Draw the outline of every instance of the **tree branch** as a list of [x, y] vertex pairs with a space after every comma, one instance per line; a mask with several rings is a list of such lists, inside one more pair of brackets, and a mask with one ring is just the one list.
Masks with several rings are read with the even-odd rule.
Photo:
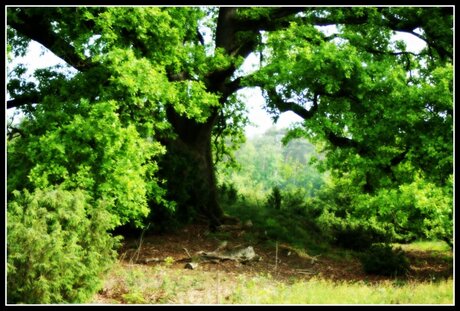
[[273, 8], [270, 14], [262, 16], [257, 19], [244, 19], [236, 17], [238, 21], [237, 30], [240, 31], [250, 31], [254, 32], [265, 31], [271, 31], [285, 28], [289, 26], [291, 21], [290, 19], [286, 19], [286, 17], [291, 17], [297, 13], [305, 11], [308, 8], [302, 7], [282, 7], [280, 8]]
[[396, 156], [390, 160], [390, 166], [396, 166], [404, 160], [409, 151], [407, 148], [406, 150]]
[[382, 51], [371, 48], [366, 48], [366, 51], [372, 54], [389, 55], [395, 56], [404, 55], [406, 56], [410, 55], [417, 56], [419, 55], [413, 52], [407, 51], [394, 52], [388, 51]]
[[284, 112], [291, 111], [303, 118], [305, 121], [313, 117], [318, 108], [318, 101], [317, 103], [318, 96], [316, 93], [313, 100], [313, 105], [311, 109], [307, 110], [302, 106], [295, 102], [289, 101], [284, 101], [278, 93], [274, 89], [269, 90], [265, 89], [269, 97], [271, 102], [280, 112]]
[[7, 109], [13, 108], [17, 108], [28, 104], [33, 104], [38, 103], [42, 100], [42, 96], [40, 96], [38, 92], [37, 93], [27, 94], [22, 95], [15, 98], [7, 101]]
[[54, 32], [51, 27], [51, 21], [47, 20], [40, 12], [40, 8], [27, 8], [27, 14], [25, 10], [16, 11], [16, 18], [8, 19], [8, 26], [14, 28], [18, 33], [43, 45], [74, 68], [80, 71], [85, 71], [96, 65], [88, 58], [83, 58], [78, 54], [76, 52], [74, 47], [60, 36]]
[[24, 137], [26, 136], [23, 130], [19, 128], [13, 127], [8, 127], [7, 132], [7, 136], [9, 141], [15, 137], [15, 134], [17, 134], [22, 137]]
[[224, 97], [227, 97], [240, 89], [244, 87], [246, 87], [241, 84], [242, 78], [243, 77], [239, 77], [230, 82], [225, 84], [225, 88]]
[[336, 147], [341, 148], [352, 148], [357, 150], [358, 154], [362, 155], [367, 154], [368, 154], [368, 149], [361, 144], [356, 141], [349, 138], [339, 136], [334, 133], [330, 130], [326, 130], [325, 135], [326, 133], [326, 137], [331, 144]]

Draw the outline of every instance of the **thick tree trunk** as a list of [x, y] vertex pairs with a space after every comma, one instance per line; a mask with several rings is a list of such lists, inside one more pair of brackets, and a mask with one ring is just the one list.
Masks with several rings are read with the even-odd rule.
[[212, 129], [216, 120], [217, 113], [213, 114], [205, 123], [199, 123], [193, 120], [187, 119], [178, 115], [171, 109], [168, 113], [168, 118], [174, 128], [177, 135], [175, 139], [166, 141], [167, 153], [162, 159], [160, 175], [167, 180], [168, 199], [173, 200], [177, 203], [177, 216], [183, 221], [190, 221], [200, 216], [204, 216], [213, 226], [221, 224], [224, 214], [218, 200], [217, 186], [212, 156], [212, 150], [211, 141]]
[[[191, 220], [197, 216], [202, 215], [209, 221], [211, 226], [217, 226], [227, 219], [218, 201], [217, 187], [212, 154], [211, 136], [218, 114], [217, 107], [204, 124], [186, 118], [177, 114], [171, 106], [167, 111], [167, 116], [177, 135], [176, 139], [165, 142], [167, 152], [160, 166], [160, 173], [167, 182], [168, 199], [173, 200], [177, 203], [177, 216], [185, 220]], [[254, 43], [251, 39], [249, 44], [244, 44], [244, 48], [237, 44], [235, 39], [236, 25], [234, 18], [236, 8], [220, 8], [216, 32], [216, 47], [222, 48], [230, 55], [240, 55], [244, 57], [248, 55], [252, 49]], [[208, 91], [215, 94], [220, 93], [220, 104], [224, 105], [228, 96], [236, 90], [226, 85], [236, 68], [232, 65], [227, 68], [222, 68], [210, 73], [205, 80]]]

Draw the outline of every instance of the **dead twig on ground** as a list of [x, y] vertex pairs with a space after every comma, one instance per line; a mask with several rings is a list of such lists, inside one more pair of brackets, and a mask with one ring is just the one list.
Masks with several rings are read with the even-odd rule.
[[190, 259], [192, 258], [192, 257], [188, 251], [184, 246], [183, 248], [184, 250]]
[[136, 257], [135, 263], [136, 262], [138, 262], [140, 253], [142, 246], [143, 242], [143, 238], [145, 233], [148, 229], [150, 227], [150, 223], [149, 223], [146, 228], [142, 231], [140, 238], [138, 247], [136, 251], [135, 251], [133, 255], [130, 259], [129, 263], [132, 264], [133, 262], [133, 258]]
[[275, 272], [277, 271], [278, 263], [278, 243], [276, 240], [275, 249]]

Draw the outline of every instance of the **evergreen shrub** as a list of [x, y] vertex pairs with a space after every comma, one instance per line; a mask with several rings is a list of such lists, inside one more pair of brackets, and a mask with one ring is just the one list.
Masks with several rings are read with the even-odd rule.
[[119, 238], [111, 235], [107, 232], [110, 228], [113, 221], [104, 206], [91, 206], [88, 196], [82, 190], [68, 191], [57, 189], [37, 190], [31, 193], [26, 190], [22, 192], [13, 191], [13, 199], [7, 204], [7, 302], [12, 304], [19, 303], [32, 304], [81, 303], [86, 301], [101, 287], [101, 274], [109, 268], [116, 258], [115, 248], [119, 246]]

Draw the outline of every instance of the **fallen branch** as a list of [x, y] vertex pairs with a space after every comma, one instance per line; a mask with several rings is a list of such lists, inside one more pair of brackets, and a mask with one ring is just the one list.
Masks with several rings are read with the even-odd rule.
[[190, 259], [192, 258], [192, 257], [186, 248], [185, 247], [183, 248], [184, 250], [187, 254]]
[[251, 261], [257, 261], [262, 258], [256, 254], [252, 246], [248, 246], [248, 247], [240, 249], [228, 251], [220, 252], [221, 251], [207, 252], [201, 251], [196, 254], [201, 258], [201, 260], [208, 261], [212, 261], [219, 260], [217, 261], [233, 260], [238, 262], [245, 263]]
[[296, 269], [295, 271], [300, 274], [310, 275], [314, 275], [318, 273], [317, 271], [313, 271], [308, 269]]
[[155, 258], [145, 258], [145, 259], [141, 261], [136, 261], [138, 262], [146, 264], [152, 262], [163, 262], [164, 260], [165, 259]]
[[[236, 261], [242, 263], [246, 263], [252, 261], [260, 261], [261, 257], [256, 254], [252, 246], [249, 246], [244, 248], [229, 250], [225, 250], [226, 244], [225, 246], [219, 247], [214, 251], [210, 252], [201, 251], [197, 252], [195, 256], [192, 257], [186, 248], [183, 248], [187, 254], [188, 257], [181, 258], [174, 261], [177, 262], [186, 262], [186, 268], [194, 269], [196, 266], [188, 265], [191, 263], [209, 262], [218, 263], [221, 261], [231, 260]], [[147, 264], [153, 262], [157, 263], [166, 261], [159, 258], [154, 258], [146, 258], [142, 260], [137, 260], [138, 264], [139, 263]]]

